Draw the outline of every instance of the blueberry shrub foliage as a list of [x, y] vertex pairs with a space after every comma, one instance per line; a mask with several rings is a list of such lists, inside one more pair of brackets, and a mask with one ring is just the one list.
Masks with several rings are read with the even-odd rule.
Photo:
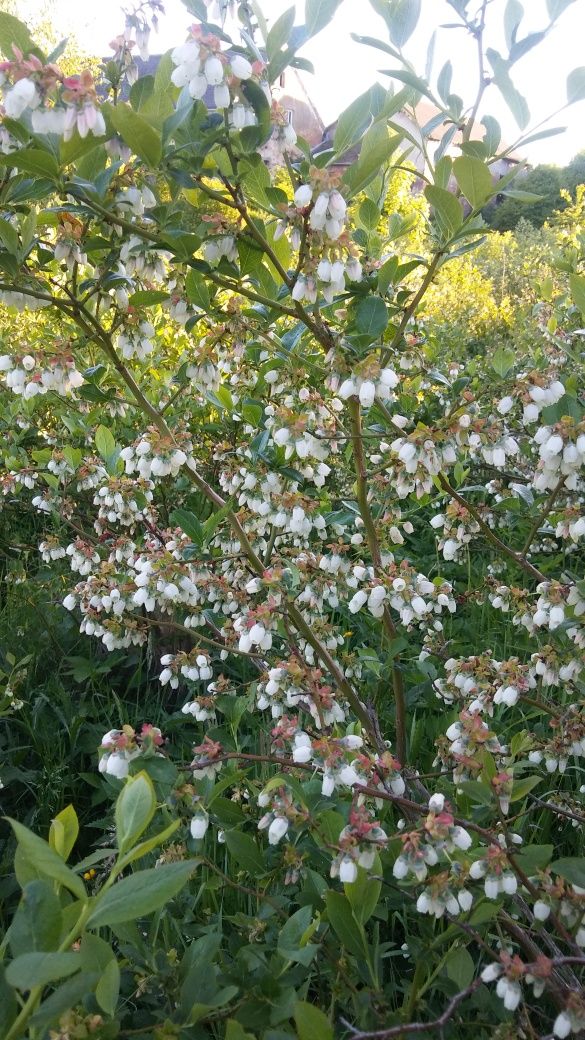
[[[519, 0], [449, 0], [454, 58], [464, 33], [477, 45], [477, 80], [464, 100], [452, 91], [452, 63], [418, 74], [403, 52], [421, 16], [422, 0], [373, 0], [381, 38], [357, 37], [386, 73], [341, 114], [328, 147], [314, 154], [292, 126], [273, 89], [288, 67], [311, 70], [301, 48], [333, 19], [340, 0], [312, 0], [273, 19], [253, 0], [229, 4], [187, 0], [175, 47], [139, 76], [162, 0], [145, 0], [127, 12], [101, 74], [62, 72], [57, 51], [45, 55], [16, 16], [1, 13], [0, 240], [2, 499], [12, 557], [50, 575], [57, 614], [95, 646], [100, 693], [79, 723], [80, 735], [110, 712], [92, 772], [73, 777], [74, 804], [89, 785], [96, 799], [81, 828], [73, 803], [56, 813], [49, 829], [26, 827], [14, 814], [5, 825], [19, 890], [1, 947], [0, 1018], [4, 1040], [79, 1040], [142, 1035], [158, 1040], [316, 1040], [409, 1037], [563, 1038], [584, 1030], [585, 890], [581, 764], [585, 755], [585, 411], [584, 407], [585, 233], [568, 235], [525, 331], [470, 350], [463, 322], [456, 337], [442, 338], [424, 302], [490, 233], [480, 213], [496, 195], [535, 201], [513, 183], [519, 167], [495, 177], [510, 150], [484, 105], [498, 91], [514, 113], [522, 143], [545, 132], [514, 84], [515, 65], [549, 33], [573, 0], [548, 0], [542, 27], [527, 33]], [[26, 661], [12, 655], [3, 663], [1, 713], [16, 727]], [[396, 176], [421, 189], [416, 246], [411, 212], [388, 205]], [[567, 75], [567, 105], [585, 99], [585, 67]], [[129, 659], [143, 662], [145, 681], [126, 696], [122, 682]], [[436, 116], [416, 129], [419, 100], [435, 105]], [[32, 612], [20, 624], [33, 640], [40, 621]], [[503, 25], [503, 52], [487, 43]]]

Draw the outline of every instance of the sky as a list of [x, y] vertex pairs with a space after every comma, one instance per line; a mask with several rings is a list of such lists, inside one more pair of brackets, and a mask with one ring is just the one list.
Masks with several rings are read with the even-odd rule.
[[[315, 63], [316, 75], [309, 80], [311, 96], [325, 124], [331, 123], [353, 99], [377, 80], [387, 85], [389, 81], [380, 71], [397, 66], [392, 58], [352, 40], [352, 32], [388, 40], [386, 25], [375, 13], [367, 0], [343, 0], [333, 22], [299, 53]], [[585, 66], [585, 0], [574, 0], [546, 40], [517, 64], [513, 71], [514, 82], [528, 100], [532, 116], [531, 127], [565, 103], [566, 76], [576, 66]], [[405, 48], [406, 55], [420, 73], [424, 71], [429, 41], [433, 33], [437, 31], [433, 69], [435, 76], [448, 58], [453, 62], [454, 70], [452, 89], [470, 103], [475, 95], [477, 76], [474, 44], [463, 31], [440, 30], [441, 22], [453, 21], [453, 11], [444, 0], [422, 0], [422, 15], [416, 31]], [[109, 42], [124, 26], [120, 0], [55, 0], [56, 28], [63, 34], [74, 33], [84, 49], [106, 56]], [[555, 118], [550, 125], [567, 127], [563, 134], [528, 146], [521, 152], [531, 163], [550, 162], [562, 165], [585, 146], [585, 105], [583, 101], [572, 106]], [[180, 0], [165, 0], [166, 15], [151, 45], [152, 53], [162, 52], [183, 41], [192, 19]], [[496, 88], [488, 90], [484, 110], [495, 116], [501, 124], [505, 141], [512, 145], [521, 134]], [[518, 38], [546, 24], [546, 0], [525, 0], [526, 14]], [[492, 0], [490, 11], [492, 29], [487, 44], [503, 51], [503, 15], [507, 0]], [[294, 0], [259, 0], [268, 22], [274, 21], [282, 11], [293, 5]], [[24, 0], [33, 12], [39, 10], [39, 0]], [[303, 21], [303, 1], [297, 0], [298, 23]], [[132, 0], [125, 0], [125, 6], [132, 7]]]

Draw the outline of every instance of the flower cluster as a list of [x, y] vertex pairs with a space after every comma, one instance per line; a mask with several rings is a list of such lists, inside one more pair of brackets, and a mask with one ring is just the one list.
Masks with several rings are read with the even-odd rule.
[[161, 663], [163, 670], [159, 676], [159, 680], [162, 685], [169, 684], [172, 689], [176, 689], [179, 684], [179, 675], [192, 682], [200, 680], [204, 681], [212, 678], [213, 672], [209, 665], [208, 655], [198, 650], [194, 650], [189, 653], [181, 652], [177, 654], [166, 654], [161, 657]]
[[[431, 797], [429, 804], [429, 813], [421, 827], [401, 835], [402, 851], [393, 864], [393, 876], [400, 880], [412, 874], [419, 883], [427, 878], [428, 868], [438, 864], [441, 854], [452, 854], [457, 850], [465, 851], [471, 847], [472, 839], [467, 830], [456, 823], [452, 814], [446, 809], [444, 796], [438, 794]], [[451, 896], [447, 896], [440, 914], [435, 915], [441, 917]]]
[[450, 658], [444, 663], [448, 678], [436, 680], [435, 687], [436, 694], [450, 705], [460, 700], [465, 700], [467, 710], [471, 713], [485, 713], [493, 717], [494, 706], [513, 707], [522, 695], [536, 686], [536, 680], [529, 665], [522, 665], [516, 657], [502, 662], [494, 659], [490, 651], [486, 653], [461, 660]]
[[296, 190], [294, 196], [294, 203], [298, 210], [308, 213], [309, 226], [313, 231], [323, 231], [330, 240], [335, 241], [340, 237], [343, 231], [347, 213], [347, 203], [337, 188], [327, 189], [320, 179], [315, 178], [315, 183], [309, 183], [301, 184]]
[[364, 408], [371, 407], [374, 403], [376, 397], [383, 402], [387, 402], [393, 398], [392, 391], [398, 386], [399, 378], [393, 370], [388, 368], [381, 368], [378, 364], [373, 371], [356, 372], [350, 377], [343, 380], [337, 390], [337, 396], [344, 401], [352, 397], [357, 397]]
[[161, 746], [165, 742], [160, 729], [149, 724], [144, 724], [139, 734], [130, 726], [126, 725], [120, 730], [110, 730], [102, 739], [99, 750], [100, 755], [99, 764], [99, 771], [118, 779], [123, 779], [128, 775], [131, 762], [141, 755]]
[[106, 128], [104, 118], [98, 106], [95, 86], [92, 74], [87, 69], [79, 75], [66, 77], [54, 63], [45, 64], [33, 53], [26, 58], [17, 47], [13, 45], [14, 59], [0, 64], [0, 75], [4, 92], [3, 104], [6, 115], [13, 119], [19, 119], [27, 110], [31, 110], [33, 130], [37, 133], [58, 135], [69, 141], [76, 129], [81, 139], [92, 133], [96, 137], [105, 136]]
[[[120, 455], [125, 465], [125, 472], [131, 475], [137, 472], [143, 480], [149, 480], [153, 477], [176, 476], [180, 470], [188, 461], [189, 456], [183, 449], [176, 446], [176, 441], [161, 436], [156, 429], [151, 428], [133, 445], [122, 449]], [[186, 442], [185, 446], [190, 454], [192, 448], [191, 443]]]
[[287, 833], [291, 824], [301, 824], [307, 819], [307, 813], [296, 804], [293, 793], [284, 785], [276, 788], [272, 787], [264, 790], [258, 797], [258, 806], [265, 809], [269, 804], [271, 809], [261, 817], [257, 825], [259, 830], [267, 830], [269, 845], [277, 845]]
[[364, 806], [352, 806], [348, 823], [341, 831], [337, 840], [339, 852], [332, 862], [330, 870], [330, 877], [338, 877], [340, 882], [352, 885], [357, 879], [359, 866], [368, 872], [374, 867], [377, 853], [387, 845], [387, 834]]
[[70, 394], [80, 387], [84, 381], [82, 374], [77, 370], [74, 357], [67, 353], [37, 357], [29, 353], [21, 357], [7, 354], [0, 356], [0, 371], [4, 376], [6, 385], [15, 394], [26, 400], [52, 392], [65, 396]]
[[[172, 50], [172, 60], [175, 67], [171, 78], [176, 87], [184, 88], [192, 99], [205, 102], [215, 109], [230, 110], [230, 121], [234, 129], [241, 129], [247, 125], [254, 125], [256, 121], [255, 113], [249, 104], [242, 85], [252, 78], [266, 89], [267, 99], [271, 101], [268, 89], [262, 77], [264, 67], [262, 62], [257, 60], [252, 63], [240, 52], [222, 52], [220, 37], [203, 31], [200, 26], [193, 25], [188, 41]], [[212, 97], [212, 103], [208, 98], [208, 91]]]

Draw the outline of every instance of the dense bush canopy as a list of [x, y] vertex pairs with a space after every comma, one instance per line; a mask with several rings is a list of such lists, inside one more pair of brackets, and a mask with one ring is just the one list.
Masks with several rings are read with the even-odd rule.
[[[436, 1036], [564, 1037], [584, 1030], [585, 870], [581, 773], [585, 750], [584, 409], [585, 229], [583, 189], [546, 227], [491, 238], [481, 213], [497, 193], [522, 198], [512, 173], [496, 182], [492, 168], [505, 152], [496, 120], [483, 114], [487, 87], [499, 89], [528, 136], [530, 115], [511, 78], [515, 63], [551, 29], [572, 0], [549, 0], [542, 32], [524, 35], [521, 4], [505, 4], [506, 53], [485, 47], [486, 20], [499, 5], [451, 0], [453, 18], [479, 45], [478, 85], [468, 100], [452, 94], [450, 66], [418, 76], [402, 53], [420, 16], [421, 0], [370, 0], [383, 21], [384, 38], [363, 40], [391, 66], [388, 90], [377, 83], [340, 116], [331, 149], [314, 157], [270, 92], [287, 65], [306, 68], [301, 47], [332, 20], [340, 0], [307, 0], [300, 25], [293, 9], [272, 23], [248, 0], [226, 21], [225, 5], [186, 0], [186, 28], [152, 75], [138, 77], [133, 49], [146, 53], [159, 0], [146, 0], [130, 13], [98, 84], [89, 70], [66, 76], [14, 16], [0, 15], [4, 116], [0, 131], [0, 301], [2, 309], [2, 744], [6, 843], [0, 1017], [4, 1040], [130, 1037], [263, 1040]], [[415, 137], [395, 118], [427, 96], [440, 116]], [[425, 155], [424, 192], [413, 197], [412, 145]], [[585, 99], [585, 68], [568, 76], [568, 104]]]

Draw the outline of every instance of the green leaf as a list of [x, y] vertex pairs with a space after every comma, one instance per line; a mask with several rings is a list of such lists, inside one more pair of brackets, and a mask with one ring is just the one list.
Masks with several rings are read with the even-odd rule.
[[88, 155], [93, 151], [102, 147], [101, 143], [91, 134], [82, 139], [76, 131], [69, 141], [61, 140], [59, 149], [60, 161], [62, 166], [67, 166]]
[[479, 159], [468, 156], [460, 156], [453, 162], [453, 169], [460, 189], [471, 205], [473, 209], [479, 209], [486, 201], [497, 190], [494, 186], [489, 168]]
[[374, 116], [378, 114], [377, 109], [377, 103], [378, 93], [382, 88], [377, 84], [355, 99], [340, 115], [337, 122], [333, 143], [334, 151], [336, 156], [342, 155], [358, 142], [370, 125]]
[[425, 96], [435, 104], [435, 99], [431, 90], [426, 80], [407, 69], [393, 69], [391, 70], [384, 70], [384, 74], [403, 83], [419, 94]]
[[567, 78], [567, 101], [569, 105], [585, 99], [585, 66], [581, 66], [576, 68], [570, 72]]
[[5, 977], [5, 971], [4, 966], [0, 963], [0, 1035], [5, 1037], [16, 1016], [18, 1007], [14, 990], [8, 984]]
[[510, 800], [512, 803], [523, 798], [537, 785], [542, 782], [542, 778], [537, 776], [530, 776], [513, 782]]
[[185, 288], [188, 300], [202, 310], [207, 312], [211, 305], [210, 295], [204, 279], [200, 273], [194, 269], [190, 269], [187, 274], [185, 281]]
[[345, 895], [335, 891], [329, 890], [326, 895], [327, 914], [332, 927], [344, 947], [351, 953], [361, 959], [367, 956], [367, 944], [363, 928], [356, 919], [352, 911], [351, 905]]
[[366, 197], [360, 206], [359, 211], [359, 221], [367, 230], [373, 230], [377, 227], [380, 217], [380, 213], [378, 207], [375, 202]]
[[363, 137], [358, 161], [347, 170], [343, 179], [347, 185], [352, 196], [363, 190], [383, 169], [401, 141], [401, 136], [397, 134], [390, 134], [385, 121], [379, 121], [372, 125]]
[[436, 186], [447, 190], [449, 185], [453, 168], [453, 160], [448, 156], [444, 156], [435, 164], [435, 169], [434, 182]]
[[[63, 447], [63, 455], [73, 470], [77, 470], [82, 463], [83, 459], [83, 454], [81, 450], [66, 444]], [[69, 816], [72, 826], [72, 831], [75, 830], [75, 825], [77, 818], [73, 806], [66, 807], [70, 810]], [[76, 839], [78, 832], [78, 824], [75, 834]], [[51, 845], [51, 838], [49, 833], [49, 842]], [[61, 823], [61, 813], [58, 818]], [[66, 859], [69, 853], [62, 858]]]
[[504, 13], [504, 29], [506, 45], [510, 51], [516, 41], [516, 37], [518, 28], [524, 15], [524, 8], [519, 0], [508, 0]]
[[513, 368], [516, 361], [517, 355], [513, 349], [504, 347], [499, 347], [493, 356], [491, 362], [491, 366], [496, 373], [503, 379], [509, 371]]
[[299, 1040], [333, 1040], [333, 1027], [324, 1013], [312, 1004], [305, 1002], [299, 1001], [295, 1003], [294, 1017]]
[[34, 148], [28, 148], [0, 156], [1, 163], [35, 175], [48, 178], [53, 181], [58, 179], [60, 170], [56, 160], [50, 153]]
[[269, 206], [270, 202], [266, 194], [266, 190], [271, 187], [271, 180], [269, 172], [265, 164], [258, 154], [252, 158], [241, 159], [239, 166], [239, 171], [242, 183], [247, 194], [255, 201], [264, 206]]
[[115, 817], [117, 841], [119, 851], [122, 855], [133, 845], [147, 827], [154, 815], [156, 808], [156, 797], [153, 784], [149, 776], [143, 771], [134, 776], [128, 777], [123, 788], [118, 797], [115, 809]]
[[320, 946], [308, 941], [319, 926], [319, 919], [313, 921], [312, 916], [313, 912], [311, 906], [305, 906], [290, 916], [283, 926], [278, 936], [277, 953], [283, 960], [301, 964], [308, 967]]
[[576, 422], [582, 422], [584, 411], [583, 407], [575, 397], [565, 394], [560, 400], [553, 405], [548, 406], [543, 409], [541, 413], [541, 419], [548, 425], [556, 423], [562, 420], [563, 416], [570, 416], [574, 418]]
[[120, 872], [125, 869], [128, 865], [162, 845], [174, 834], [181, 824], [180, 820], [176, 819], [169, 824], [166, 828], [132, 848], [117, 862], [116, 867], [117, 871]]
[[567, 857], [552, 862], [551, 869], [554, 873], [559, 875], [565, 880], [572, 884], [585, 888], [585, 858], [581, 857]]
[[114, 106], [108, 106], [108, 112], [114, 127], [123, 139], [137, 156], [142, 159], [153, 169], [159, 166], [162, 155], [162, 144], [160, 136], [154, 128], [140, 115], [133, 111], [129, 104], [120, 103]]
[[375, 295], [364, 298], [358, 305], [356, 312], [356, 318], [355, 322], [357, 330], [362, 334], [367, 335], [373, 340], [379, 337], [387, 327], [389, 318], [386, 306], [380, 297]]
[[173, 89], [171, 77], [173, 69], [173, 63], [170, 49], [160, 57], [155, 74], [154, 83], [154, 90], [155, 94], [167, 93]]
[[260, 247], [252, 239], [239, 238], [237, 244], [240, 272], [242, 276], [249, 275], [255, 275], [257, 276], [262, 267], [263, 253]]
[[29, 952], [54, 950], [59, 946], [62, 923], [61, 905], [51, 882], [43, 880], [34, 880], [25, 885], [20, 903], [11, 924], [8, 934], [11, 952], [13, 957]]
[[[253, 135], [254, 147], [267, 141], [272, 133], [271, 114], [271, 109], [263, 89], [252, 79], [242, 81], [240, 88], [246, 99], [253, 109], [257, 119], [257, 126], [245, 128], [242, 132], [245, 141], [247, 133]], [[288, 62], [285, 57], [285, 67]]]
[[26, 58], [33, 51], [39, 53], [26, 25], [15, 16], [6, 12], [0, 12], [0, 48], [6, 59], [11, 60], [15, 58], [13, 47], [16, 46], [23, 54]]
[[226, 1024], [225, 1040], [254, 1040], [254, 1036], [251, 1034], [245, 1031], [241, 1024], [235, 1020], [229, 1019]]
[[478, 926], [494, 919], [499, 911], [498, 905], [486, 900], [482, 900], [473, 910], [468, 921], [473, 926]]
[[493, 797], [491, 789], [487, 785], [477, 781], [462, 781], [458, 786], [465, 796], [476, 802], [486, 805], [490, 805]]
[[344, 891], [356, 919], [360, 924], [365, 925], [374, 912], [378, 903], [383, 882], [377, 878], [370, 877], [372, 874], [381, 875], [383, 871], [379, 856], [376, 854], [373, 866], [370, 871], [358, 866], [358, 874], [355, 882], [344, 885]]
[[53, 819], [49, 834], [49, 844], [65, 862], [67, 861], [77, 839], [79, 832], [79, 822], [73, 805], [68, 805]]
[[171, 523], [174, 527], [179, 527], [191, 540], [196, 546], [201, 546], [203, 541], [203, 535], [202, 526], [198, 518], [191, 511], [184, 509], [176, 509], [171, 513], [169, 518]]
[[315, 839], [318, 843], [321, 838], [327, 843], [333, 845], [337, 843], [340, 833], [346, 822], [342, 814], [332, 809], [325, 809], [320, 811], [319, 816], [319, 835], [315, 834]]
[[29, 990], [34, 987], [43, 986], [50, 982], [72, 975], [82, 967], [82, 960], [79, 953], [67, 952], [31, 952], [15, 958], [6, 968], [6, 978], [9, 984], [22, 991]]
[[482, 118], [482, 125], [485, 127], [486, 133], [483, 140], [489, 156], [493, 155], [497, 152], [501, 139], [501, 129], [497, 120], [493, 116], [487, 115]]
[[543, 869], [548, 865], [554, 852], [554, 845], [529, 845], [524, 847], [515, 857], [518, 863], [526, 874], [530, 876]]
[[322, 30], [331, 20], [342, 0], [306, 0], [305, 5], [305, 26], [308, 37], [312, 37]]
[[463, 212], [461, 204], [457, 198], [450, 192], [435, 185], [428, 185], [425, 189], [425, 196], [433, 208], [435, 219], [441, 231], [447, 237], [452, 237], [460, 227], [463, 221]]
[[264, 875], [267, 870], [263, 853], [254, 839], [249, 835], [239, 830], [233, 830], [225, 831], [225, 843], [235, 862], [253, 875]]
[[580, 310], [583, 317], [585, 318], [585, 276], [575, 274], [571, 274], [569, 280], [572, 299], [576, 307]]
[[83, 970], [91, 971], [96, 970], [101, 973], [115, 956], [114, 952], [110, 943], [98, 936], [86, 931], [83, 935], [80, 942], [79, 949], [83, 964]]
[[308, 966], [313, 960], [318, 949], [317, 945], [308, 943], [318, 926], [318, 920], [313, 921], [313, 908], [308, 905], [302, 907], [288, 918], [279, 933], [277, 948], [277, 953], [286, 961], [295, 962]]
[[270, 62], [274, 60], [288, 43], [295, 19], [295, 7], [293, 6], [281, 14], [276, 20], [269, 31], [266, 43], [266, 53]]
[[[222, 508], [212, 513], [203, 525], [203, 529], [204, 543], [209, 543], [218, 527], [226, 518], [233, 508], [233, 500], [229, 499]], [[244, 416], [250, 422], [250, 418], [245, 413], [243, 408]]]
[[469, 953], [464, 947], [453, 949], [449, 954], [445, 963], [446, 973], [451, 980], [456, 983], [459, 990], [467, 989], [473, 979], [475, 972], [475, 967], [473, 959]]
[[198, 861], [190, 860], [166, 864], [159, 867], [140, 871], [116, 883], [103, 896], [99, 896], [86, 925], [92, 928], [116, 925], [145, 916], [157, 910], [175, 897], [184, 886], [193, 872]]
[[575, 0], [546, 0], [547, 11], [550, 19], [554, 20], [560, 16]]
[[509, 75], [508, 64], [497, 51], [489, 47], [486, 52], [494, 73], [493, 80], [513, 115], [518, 125], [522, 130], [526, 127], [530, 119], [530, 113], [525, 99], [516, 88]]
[[29, 1025], [36, 1028], [47, 1029], [58, 1022], [62, 1014], [80, 1004], [86, 996], [92, 992], [99, 980], [99, 976], [94, 972], [89, 973], [82, 971], [77, 973], [59, 986], [43, 1001], [38, 1010], [29, 1021]]
[[31, 209], [22, 223], [21, 229], [22, 247], [23, 255], [27, 253], [31, 247], [34, 241], [37, 222], [37, 215], [35, 210]]
[[95, 991], [96, 999], [99, 1005], [106, 1014], [113, 1017], [115, 1013], [119, 995], [120, 983], [120, 972], [116, 959], [112, 958], [103, 971]]
[[415, 30], [420, 16], [421, 6], [421, 0], [379, 0], [373, 6], [385, 20], [389, 30], [391, 40], [397, 48], [402, 48]]
[[154, 77], [150, 75], [146, 75], [139, 78], [131, 87], [129, 95], [129, 100], [132, 107], [135, 111], [139, 110], [152, 94], [154, 89]]
[[505, 189], [499, 194], [515, 199], [520, 202], [530, 203], [539, 202], [544, 196], [530, 192], [517, 189]]
[[106, 462], [112, 457], [116, 449], [116, 445], [115, 440], [110, 430], [103, 425], [99, 425], [95, 431], [94, 441], [97, 451]]
[[530, 135], [522, 140], [522, 145], [523, 149], [527, 145], [536, 141], [566, 133], [568, 127], [564, 126], [557, 126]]
[[27, 866], [31, 867], [40, 874], [53, 879], [73, 893], [76, 897], [82, 900], [86, 899], [86, 892], [82, 881], [73, 871], [69, 869], [57, 853], [42, 839], [33, 833], [17, 821], [7, 817], [17, 839], [22, 855], [26, 858]]
[[0, 241], [6, 250], [15, 256], [17, 256], [19, 252], [19, 241], [17, 231], [10, 222], [4, 219], [0, 219]]
[[161, 303], [169, 299], [169, 293], [161, 290], [140, 290], [133, 293], [129, 298], [129, 304], [133, 307], [140, 307], [151, 306], [155, 304]]
[[437, 90], [442, 100], [447, 104], [451, 91], [451, 87], [453, 68], [452, 63], [449, 59], [443, 66], [437, 78]]

